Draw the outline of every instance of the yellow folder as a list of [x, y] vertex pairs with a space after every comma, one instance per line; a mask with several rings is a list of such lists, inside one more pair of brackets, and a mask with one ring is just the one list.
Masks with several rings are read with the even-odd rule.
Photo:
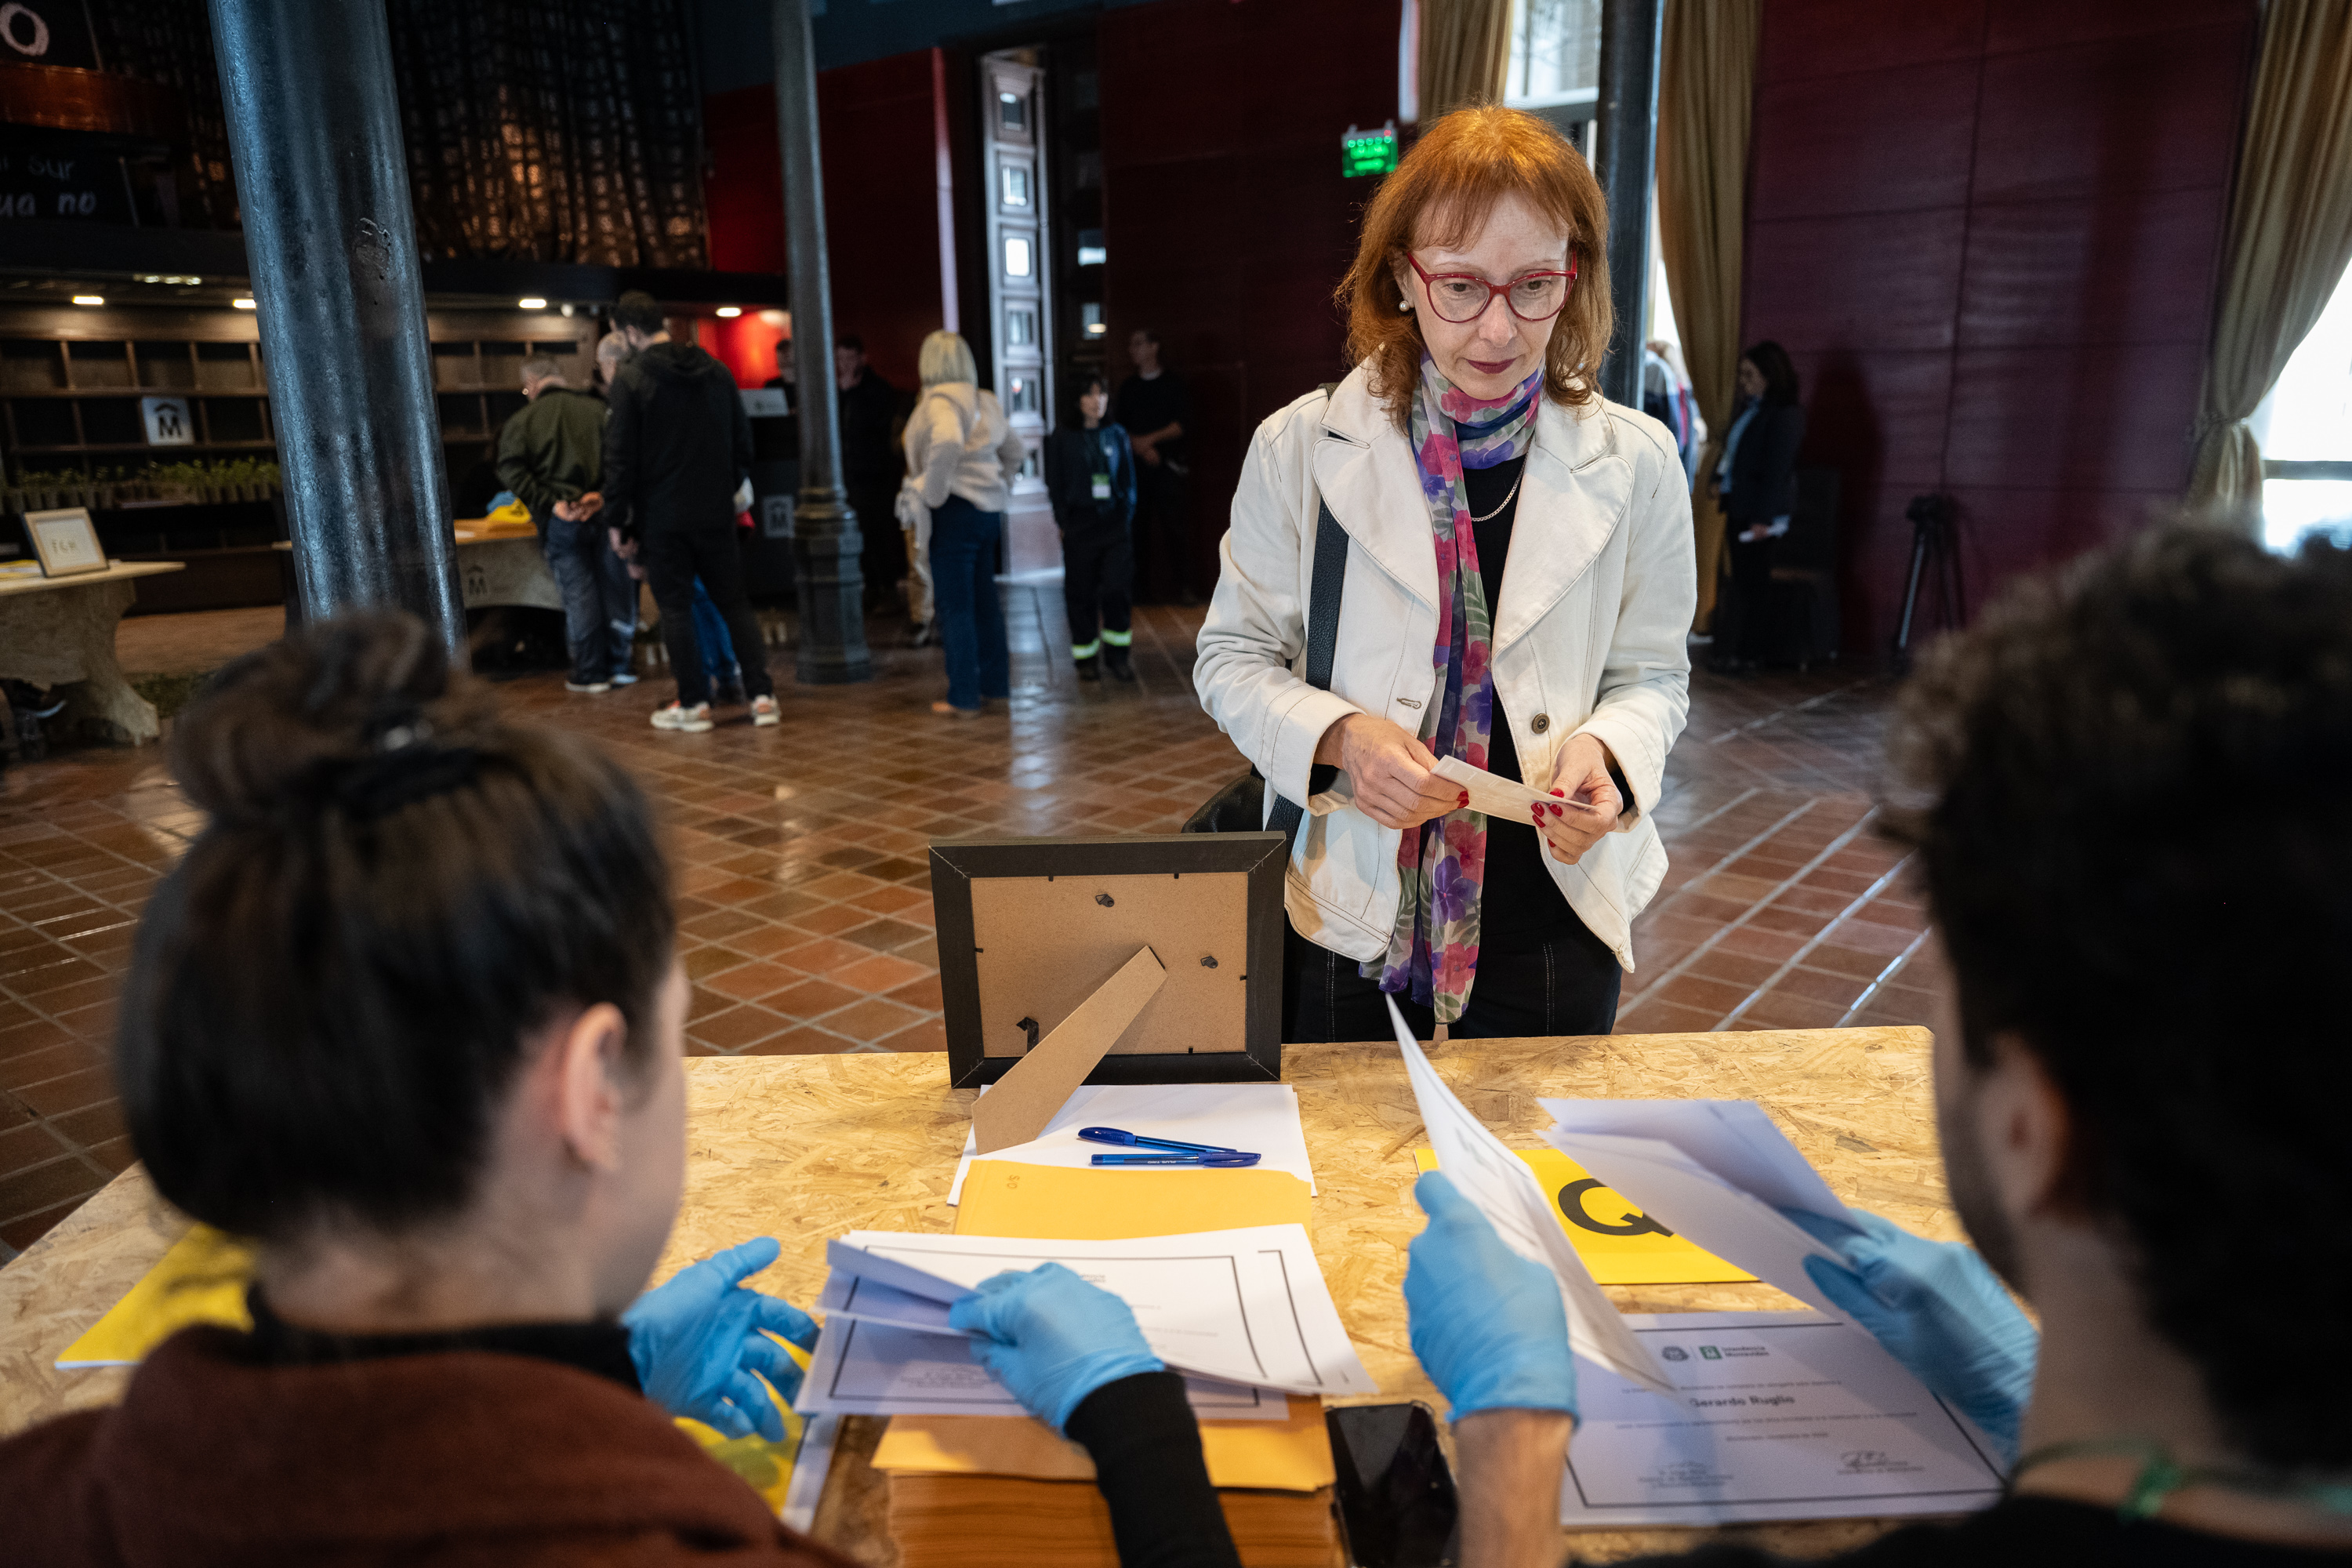
[[242, 1331], [251, 1327], [245, 1300], [255, 1260], [252, 1245], [198, 1224], [170, 1248], [147, 1275], [57, 1359], [59, 1370], [138, 1363], [157, 1345], [181, 1329], [200, 1324], [215, 1324]]
[[[1749, 1282], [1757, 1278], [1664, 1228], [1589, 1174], [1581, 1166], [1557, 1150], [1514, 1151], [1533, 1171], [1553, 1202], [1554, 1215], [1598, 1284], [1612, 1285]], [[1439, 1167], [1433, 1150], [1415, 1149], [1416, 1163], [1423, 1173]]]
[[[966, 1176], [956, 1222], [957, 1234], [1037, 1238], [1111, 1240], [1310, 1221], [1312, 1197], [1308, 1184], [1286, 1172], [1261, 1170], [1093, 1170], [977, 1160]], [[883, 1471], [1012, 1476], [1037, 1479], [1092, 1479], [1095, 1468], [1083, 1449], [1026, 1417], [893, 1416], [872, 1463]], [[1335, 1484], [1336, 1473], [1319, 1400], [1292, 1397], [1285, 1421], [1202, 1422], [1202, 1448], [1212, 1483], [1217, 1487], [1310, 1491]]]

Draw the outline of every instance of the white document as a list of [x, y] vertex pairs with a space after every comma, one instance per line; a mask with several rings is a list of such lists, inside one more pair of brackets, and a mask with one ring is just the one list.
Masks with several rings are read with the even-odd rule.
[[[1332, 1304], [1303, 1226], [1286, 1225], [1118, 1241], [1068, 1241], [856, 1231], [828, 1248], [836, 1274], [855, 1273], [911, 1297], [950, 1300], [996, 1274], [1057, 1260], [1127, 1302], [1151, 1350], [1173, 1369], [1229, 1382], [1316, 1395], [1375, 1393]], [[916, 1305], [901, 1300], [898, 1331], [921, 1331]], [[935, 1281], [927, 1287], [908, 1279], [916, 1272]]]
[[[1079, 1087], [1036, 1140], [994, 1152], [988, 1159], [1075, 1168], [1089, 1168], [1094, 1153], [1122, 1152], [1119, 1146], [1080, 1140], [1076, 1131], [1085, 1126], [1111, 1126], [1129, 1132], [1258, 1152], [1263, 1156], [1256, 1169], [1285, 1170], [1315, 1187], [1294, 1088], [1286, 1083], [1175, 1085], [1091, 1085]], [[948, 1203], [960, 1205], [962, 1184], [974, 1156], [975, 1140], [969, 1133]], [[1139, 1176], [1184, 1166], [1135, 1168], [1127, 1173]]]
[[[793, 1406], [803, 1414], [1026, 1415], [1019, 1402], [973, 1358], [967, 1338], [845, 1319], [826, 1324]], [[1187, 1375], [1184, 1380], [1189, 1403], [1199, 1418], [1216, 1420], [1286, 1420], [1288, 1401], [1282, 1392]]]
[[811, 1531], [832, 1459], [839, 1420], [833, 1415], [807, 1416], [779, 1517], [785, 1526], [805, 1535]]
[[838, 1318], [937, 1333], [954, 1333], [949, 1322], [950, 1304], [933, 1300], [837, 1269], [831, 1274], [814, 1306], [829, 1321]]
[[1659, 1399], [1590, 1362], [1580, 1367], [1580, 1416], [1571, 1441], [1560, 1502], [1563, 1526], [1585, 1529], [1966, 1512], [1997, 1501], [2004, 1477], [1989, 1438], [1931, 1394], [1862, 1329], [1804, 1311], [1628, 1316], [1625, 1321], [1656, 1352], [1675, 1384], [1679, 1413], [1662, 1419]]
[[1809, 1235], [1768, 1203], [1706, 1169], [1677, 1145], [1656, 1139], [1567, 1131], [1556, 1126], [1546, 1132], [1545, 1139], [1610, 1188], [1677, 1235], [1748, 1271], [1842, 1322], [1846, 1315], [1812, 1283], [1802, 1260], [1813, 1255], [1844, 1265], [1835, 1250]]
[[1424, 1127], [1442, 1169], [1458, 1191], [1482, 1212], [1505, 1243], [1524, 1258], [1549, 1267], [1557, 1280], [1565, 1307], [1571, 1347], [1576, 1352], [1666, 1395], [1672, 1388], [1580, 1260], [1556, 1217], [1552, 1202], [1528, 1165], [1469, 1112], [1436, 1074], [1390, 996], [1387, 1003]]
[[1753, 1100], [1595, 1100], [1547, 1098], [1538, 1100], [1563, 1131], [1654, 1139], [1672, 1144], [1732, 1187], [1751, 1194], [1775, 1208], [1793, 1208], [1851, 1224], [1849, 1212], [1762, 1108]]
[[1529, 806], [1539, 802], [1566, 805], [1570, 810], [1582, 810], [1588, 816], [1594, 813], [1581, 803], [1550, 795], [1548, 792], [1478, 769], [1460, 758], [1449, 757], [1439, 760], [1431, 771], [1462, 786], [1469, 795], [1471, 810], [1526, 825], [1534, 821]]

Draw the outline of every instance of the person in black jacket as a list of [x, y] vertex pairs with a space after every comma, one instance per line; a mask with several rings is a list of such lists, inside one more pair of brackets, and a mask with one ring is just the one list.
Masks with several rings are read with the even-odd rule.
[[1770, 638], [1769, 596], [1773, 541], [1786, 534], [1794, 502], [1796, 457], [1805, 428], [1798, 375], [1787, 352], [1776, 341], [1763, 340], [1746, 352], [1739, 362], [1738, 384], [1741, 395], [1713, 479], [1716, 496], [1725, 514], [1732, 589], [1717, 624], [1717, 668], [1724, 670], [1749, 669], [1769, 649]]
[[614, 378], [604, 444], [603, 493], [636, 534], [677, 688], [677, 699], [652, 715], [656, 729], [693, 732], [709, 731], [710, 684], [693, 625], [694, 584], [698, 575], [730, 629], [754, 725], [775, 725], [780, 717], [764, 657], [764, 641], [748, 599], [734, 525], [737, 492], [749, 479], [753, 450], [750, 425], [730, 372], [697, 345], [671, 342], [656, 300], [634, 289], [621, 296], [612, 316], [634, 352]]
[[861, 531], [866, 607], [869, 612], [898, 602], [897, 584], [907, 570], [906, 552], [892, 510], [905, 468], [895, 428], [901, 399], [898, 389], [868, 363], [861, 337], [846, 332], [837, 337], [834, 354], [844, 490]]
[[1107, 379], [1098, 374], [1086, 376], [1075, 405], [1076, 417], [1049, 435], [1044, 451], [1045, 476], [1063, 549], [1066, 604], [1074, 659], [1081, 680], [1099, 681], [1103, 667], [1122, 682], [1135, 679], [1129, 653], [1134, 562], [1130, 529], [1137, 500], [1136, 469], [1127, 433], [1120, 425], [1105, 420], [1110, 397]]

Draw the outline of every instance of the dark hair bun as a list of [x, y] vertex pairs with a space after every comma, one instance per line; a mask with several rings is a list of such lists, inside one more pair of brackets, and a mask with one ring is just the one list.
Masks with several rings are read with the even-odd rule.
[[492, 723], [488, 698], [453, 670], [446, 648], [420, 618], [397, 609], [350, 613], [300, 630], [223, 668], [173, 728], [172, 768], [193, 800], [218, 819], [233, 823], [269, 816], [316, 797], [323, 784], [352, 765], [427, 739], [436, 747], [465, 746]]

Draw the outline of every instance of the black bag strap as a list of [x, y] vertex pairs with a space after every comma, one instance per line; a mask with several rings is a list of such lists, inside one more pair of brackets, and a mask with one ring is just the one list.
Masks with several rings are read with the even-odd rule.
[[[1333, 517], [1326, 502], [1319, 505], [1308, 601], [1305, 677], [1309, 685], [1323, 691], [1330, 689], [1349, 542], [1349, 536]], [[1289, 838], [1295, 836], [1306, 814], [1304, 805], [1278, 795], [1265, 826]]]

